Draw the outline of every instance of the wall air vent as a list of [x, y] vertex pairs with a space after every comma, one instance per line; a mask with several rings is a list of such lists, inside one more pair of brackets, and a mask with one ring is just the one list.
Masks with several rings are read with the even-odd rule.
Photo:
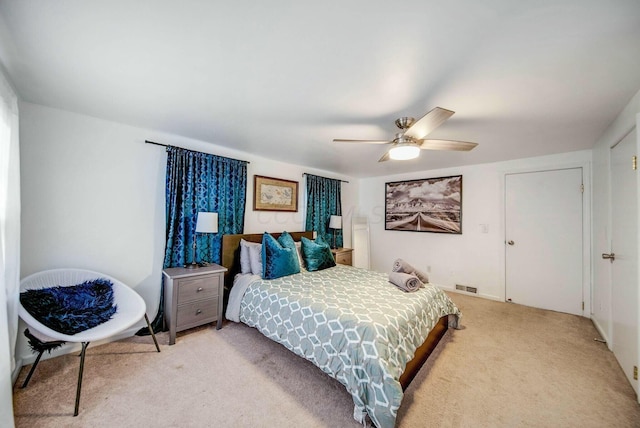
[[459, 284], [456, 284], [455, 286], [456, 290], [463, 291], [475, 294], [477, 294], [477, 287], [468, 286]]

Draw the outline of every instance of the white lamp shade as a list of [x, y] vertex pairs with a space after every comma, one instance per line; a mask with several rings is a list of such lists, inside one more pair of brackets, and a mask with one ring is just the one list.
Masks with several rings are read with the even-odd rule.
[[340, 229], [342, 226], [342, 218], [341, 216], [337, 216], [333, 215], [330, 217], [329, 228], [334, 229]]
[[218, 213], [208, 212], [199, 212], [197, 217], [196, 230], [197, 233], [218, 233]]

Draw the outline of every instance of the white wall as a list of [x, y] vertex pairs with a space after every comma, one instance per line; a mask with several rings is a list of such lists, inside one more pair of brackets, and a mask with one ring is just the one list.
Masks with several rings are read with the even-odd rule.
[[[18, 299], [20, 256], [20, 182], [19, 117], [17, 96], [0, 60], [0, 426], [10, 428], [14, 426], [12, 392], [12, 385], [15, 378], [12, 374], [16, 373], [15, 349], [18, 319]], [[2, 33], [3, 25], [0, 18], [0, 33]]]
[[[611, 215], [610, 208], [611, 202], [609, 165], [610, 149], [624, 137], [640, 120], [640, 90], [611, 124], [599, 139], [593, 150], [593, 302], [592, 320], [611, 348], [611, 335], [612, 331], [611, 316], [611, 262], [601, 259], [600, 254], [610, 252], [611, 237], [610, 235]], [[640, 153], [640, 140], [637, 152]]]
[[[580, 166], [584, 167], [585, 177], [586, 211], [589, 211], [589, 168], [591, 151], [580, 151], [563, 154], [523, 159], [511, 161], [364, 179], [360, 180], [360, 214], [369, 217], [371, 234], [371, 268], [383, 272], [389, 272], [395, 258], [403, 258], [421, 270], [429, 271], [431, 282], [450, 289], [460, 284], [478, 287], [478, 294], [484, 297], [503, 301], [505, 297], [504, 262], [504, 177], [505, 173]], [[463, 196], [462, 235], [397, 231], [384, 230], [385, 182], [457, 175], [463, 174]], [[587, 236], [586, 275], [589, 276], [588, 244], [589, 226], [588, 221], [584, 231]], [[481, 224], [488, 224], [488, 233], [481, 233]], [[589, 295], [589, 280], [587, 277], [584, 286]]]
[[[165, 177], [166, 157], [165, 148], [143, 143], [147, 140], [249, 161], [245, 233], [304, 230], [304, 187], [303, 172], [348, 180], [343, 186], [343, 210], [350, 213], [357, 200], [358, 183], [350, 178], [266, 159], [203, 142], [151, 130], [134, 127], [28, 103], [21, 104], [22, 256], [21, 277], [46, 269], [62, 267], [86, 268], [110, 274], [134, 288], [146, 301], [151, 319], [155, 315], [158, 303], [165, 241]], [[299, 181], [299, 212], [293, 213], [257, 212], [252, 210], [253, 174]], [[22, 342], [16, 353], [27, 361], [33, 358]], [[345, 245], [350, 244], [350, 220], [345, 218]]]

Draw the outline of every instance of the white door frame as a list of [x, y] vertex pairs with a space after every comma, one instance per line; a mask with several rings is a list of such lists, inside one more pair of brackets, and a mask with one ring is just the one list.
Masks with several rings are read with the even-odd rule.
[[[506, 195], [506, 174], [512, 174], [538, 172], [576, 168], [582, 168], [582, 179], [584, 187], [582, 213], [583, 211], [583, 228], [582, 232], [583, 242], [583, 282], [582, 286], [584, 299], [584, 308], [581, 315], [589, 318], [591, 313], [592, 291], [592, 260], [591, 237], [591, 164], [587, 161], [580, 161], [578, 162], [568, 162], [553, 164], [541, 164], [541, 166], [521, 168], [511, 168], [502, 170], [500, 178], [501, 184], [502, 205], [500, 222], [501, 226], [501, 233], [502, 243], [506, 242], [506, 221], [505, 217]], [[506, 256], [505, 251], [500, 252], [501, 278], [502, 288], [500, 297], [502, 301], [506, 301]]]

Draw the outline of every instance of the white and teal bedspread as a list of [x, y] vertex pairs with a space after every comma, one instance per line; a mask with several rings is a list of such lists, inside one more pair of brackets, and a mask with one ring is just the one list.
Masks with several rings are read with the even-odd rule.
[[263, 280], [256, 276], [237, 281], [232, 290], [226, 318], [238, 320], [261, 331], [264, 335], [310, 361], [343, 384], [352, 396], [355, 404], [354, 417], [362, 422], [365, 410], [377, 428], [393, 427], [403, 394], [399, 379], [415, 352], [441, 317], [449, 315], [449, 325], [457, 328], [460, 311], [442, 290], [434, 286], [427, 286], [411, 293], [404, 292], [388, 282], [387, 275], [353, 267], [339, 265], [317, 272], [305, 272], [272, 280]]

